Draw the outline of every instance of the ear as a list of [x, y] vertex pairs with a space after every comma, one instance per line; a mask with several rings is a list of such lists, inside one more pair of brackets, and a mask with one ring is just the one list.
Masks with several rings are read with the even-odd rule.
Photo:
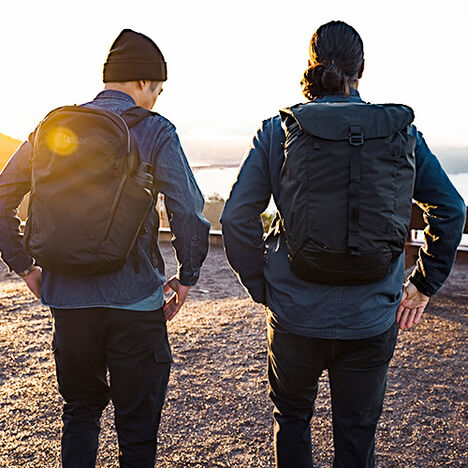
[[362, 76], [364, 71], [365, 65], [365, 63], [364, 58], [360, 69], [360, 70], [358, 74], [358, 78], [359, 80]]
[[145, 80], [139, 80], [137, 83], [137, 85], [139, 90], [143, 90], [145, 86], [146, 82]]

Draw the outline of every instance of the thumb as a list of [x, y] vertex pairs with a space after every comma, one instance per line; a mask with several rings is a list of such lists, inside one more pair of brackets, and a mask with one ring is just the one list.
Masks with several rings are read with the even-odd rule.
[[176, 292], [178, 292], [179, 288], [179, 283], [176, 277], [172, 277], [167, 283], [170, 287], [172, 289]]
[[402, 291], [402, 295], [400, 303], [402, 303], [406, 300], [408, 296], [408, 292], [406, 286], [404, 286]]

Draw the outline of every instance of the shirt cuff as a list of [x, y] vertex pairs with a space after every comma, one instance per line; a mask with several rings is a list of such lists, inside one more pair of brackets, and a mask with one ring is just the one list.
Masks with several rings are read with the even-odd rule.
[[200, 269], [194, 272], [186, 272], [179, 270], [176, 276], [180, 283], [184, 286], [194, 286], [198, 281], [200, 273]]
[[265, 305], [267, 305], [266, 295], [265, 280], [257, 282], [254, 286], [250, 286], [246, 288], [248, 293], [254, 302], [259, 303]]
[[32, 257], [29, 256], [25, 254], [25, 255], [20, 257], [16, 257], [13, 262], [6, 262], [10, 269], [10, 271], [14, 271], [15, 273], [19, 274], [23, 272], [33, 265], [34, 261], [33, 261]]
[[436, 293], [438, 289], [431, 286], [423, 274], [416, 267], [411, 274], [408, 279], [420, 292], [427, 296], [432, 296]]

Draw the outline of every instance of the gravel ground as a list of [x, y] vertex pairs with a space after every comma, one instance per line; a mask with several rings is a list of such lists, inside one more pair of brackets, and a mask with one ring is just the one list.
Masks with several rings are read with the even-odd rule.
[[[222, 250], [214, 248], [211, 252], [200, 280], [185, 308], [169, 326], [174, 363], [160, 430], [157, 466], [174, 468], [191, 467], [273, 467], [271, 406], [267, 398], [265, 325], [263, 310], [248, 299], [227, 265]], [[432, 300], [422, 322], [412, 331], [401, 333], [390, 371], [386, 401], [377, 436], [377, 467], [468, 467], [465, 406], [466, 402], [465, 370], [468, 301], [465, 294], [454, 295], [457, 286], [465, 284], [466, 268], [458, 268], [446, 288]], [[28, 294], [22, 282], [2, 271], [0, 276], [0, 467], [59, 467], [60, 407], [62, 403], [57, 391], [51, 347], [52, 330], [49, 312]], [[322, 379], [312, 426], [312, 434], [316, 467], [332, 466], [332, 441], [328, 382], [325, 374]], [[104, 413], [97, 467], [117, 467], [117, 445], [112, 420], [112, 408], [108, 407]], [[167, 259], [172, 255], [167, 245], [163, 250]], [[168, 270], [174, 270], [174, 262], [170, 258]]]

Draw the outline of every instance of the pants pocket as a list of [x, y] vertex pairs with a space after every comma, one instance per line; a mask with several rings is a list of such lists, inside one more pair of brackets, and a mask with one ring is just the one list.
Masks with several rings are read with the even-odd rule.
[[173, 361], [172, 354], [168, 343], [167, 345], [159, 349], [153, 350], [153, 357], [154, 361], [158, 364], [172, 363]]

